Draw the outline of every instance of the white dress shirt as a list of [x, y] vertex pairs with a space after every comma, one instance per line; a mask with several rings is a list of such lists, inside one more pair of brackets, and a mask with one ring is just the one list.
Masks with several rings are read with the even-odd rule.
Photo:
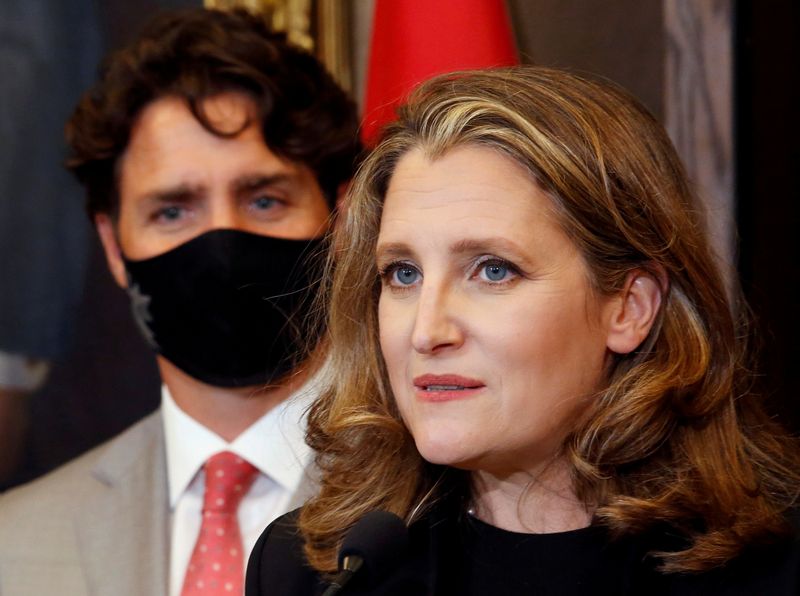
[[162, 407], [165, 435], [170, 504], [172, 515], [169, 596], [179, 596], [190, 558], [199, 534], [205, 482], [202, 467], [209, 457], [222, 451], [233, 452], [254, 465], [260, 473], [239, 506], [238, 516], [243, 542], [245, 563], [263, 529], [272, 521], [285, 512], [312, 458], [312, 453], [304, 441], [305, 413], [316, 392], [316, 384], [312, 378], [305, 386], [254, 423], [230, 444], [183, 412], [174, 401], [166, 386], [162, 386]]

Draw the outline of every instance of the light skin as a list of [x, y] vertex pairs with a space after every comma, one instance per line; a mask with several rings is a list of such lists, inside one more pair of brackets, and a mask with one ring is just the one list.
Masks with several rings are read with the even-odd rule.
[[401, 158], [387, 190], [375, 258], [383, 281], [378, 310], [381, 346], [395, 399], [421, 455], [429, 461], [472, 471], [475, 514], [495, 526], [519, 532], [558, 532], [587, 526], [592, 512], [573, 493], [566, 464], [558, 456], [563, 439], [600, 386], [613, 354], [630, 352], [644, 340], [657, 313], [661, 294], [658, 282], [643, 271], [632, 272], [620, 294], [600, 297], [590, 286], [588, 272], [580, 253], [559, 225], [548, 197], [518, 164], [489, 148], [468, 146], [454, 149], [432, 161], [416, 148]]
[[[133, 260], [146, 259], [161, 254], [213, 229], [235, 229], [253, 233], [292, 239], [315, 238], [325, 233], [331, 211], [313, 172], [305, 165], [282, 159], [268, 148], [259, 129], [253, 101], [246, 94], [229, 92], [207, 99], [203, 106], [214, 127], [223, 131], [242, 131], [233, 137], [226, 138], [210, 133], [194, 117], [183, 99], [169, 96], [154, 100], [142, 110], [133, 126], [129, 143], [118, 164], [119, 214], [115, 221], [107, 214], [97, 214], [95, 221], [111, 273], [121, 288], [127, 285], [123, 256]], [[296, 371], [280, 384], [268, 387], [224, 388], [208, 385], [186, 374], [162, 357], [156, 356], [161, 376], [178, 406], [199, 422], [229, 442], [301, 386], [308, 374], [304, 370]]]

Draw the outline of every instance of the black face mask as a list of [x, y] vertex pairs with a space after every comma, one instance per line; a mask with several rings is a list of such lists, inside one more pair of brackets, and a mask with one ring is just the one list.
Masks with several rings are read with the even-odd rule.
[[304, 328], [304, 317], [319, 280], [323, 240], [292, 240], [263, 236], [235, 230], [221, 229], [205, 233], [167, 252], [152, 258], [136, 261], [125, 259], [134, 318], [148, 343], [160, 354], [187, 374], [207, 384], [223, 387], [241, 387], [275, 382], [292, 369], [303, 345], [314, 345], [321, 331]]

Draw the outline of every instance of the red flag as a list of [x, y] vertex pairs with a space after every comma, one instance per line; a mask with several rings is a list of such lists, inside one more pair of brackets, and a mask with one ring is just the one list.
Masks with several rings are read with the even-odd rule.
[[519, 62], [508, 14], [504, 0], [376, 0], [368, 68], [362, 137], [370, 145], [381, 127], [395, 118], [395, 109], [418, 83], [434, 75], [460, 69], [510, 65]]

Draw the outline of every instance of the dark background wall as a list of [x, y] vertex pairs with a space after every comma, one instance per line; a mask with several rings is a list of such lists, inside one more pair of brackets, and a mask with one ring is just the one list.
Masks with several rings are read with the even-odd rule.
[[617, 82], [632, 92], [659, 118], [663, 115], [664, 30], [661, 2], [654, 0], [615, 0], [611, 2], [598, 2], [594, 0], [510, 0], [508, 4], [523, 62], [573, 69], [601, 75]]
[[[86, 241], [89, 245], [82, 299], [75, 313], [70, 343], [53, 359], [51, 373], [45, 386], [30, 398], [31, 419], [24, 459], [11, 484], [19, 483], [46, 472], [116, 434], [157, 407], [160, 399], [158, 375], [151, 353], [139, 336], [131, 319], [127, 297], [114, 283], [107, 270], [99, 243], [93, 230], [89, 230]], [[94, 71], [102, 53], [120, 46], [134, 35], [151, 14], [160, 9], [197, 5], [199, 0], [95, 0], [92, 4], [101, 48], [83, 59], [92, 63], [86, 67]], [[73, 202], [72, 212], [82, 212], [79, 192], [63, 198]], [[25, 226], [19, 225], [16, 233], [26, 234]], [[73, 233], [87, 234], [87, 230], [80, 228]], [[35, 176], [35, 171], [24, 174]]]
[[797, 343], [800, 333], [800, 266], [800, 185], [797, 178], [800, 173], [800, 66], [797, 59], [800, 54], [800, 4], [794, 0], [775, 0], [771, 2], [739, 0], [735, 32], [736, 88], [736, 160], [740, 249], [739, 268], [744, 288], [760, 332], [762, 388], [776, 412], [796, 432], [800, 431], [800, 372]]

